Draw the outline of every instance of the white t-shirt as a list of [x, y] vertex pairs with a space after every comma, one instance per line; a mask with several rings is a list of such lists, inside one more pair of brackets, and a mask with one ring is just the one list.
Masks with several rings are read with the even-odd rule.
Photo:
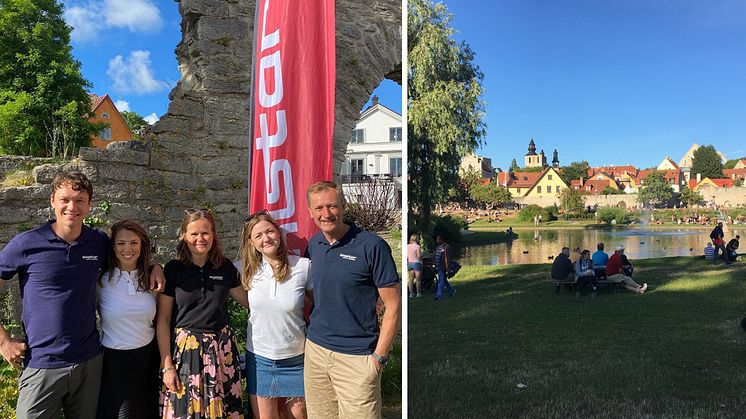
[[[102, 332], [101, 342], [104, 347], [122, 350], [140, 348], [150, 343], [155, 336], [154, 320], [156, 312], [156, 295], [148, 291], [137, 291], [137, 270], [130, 273], [114, 268], [112, 271], [105, 273], [102, 279], [103, 286], [97, 287], [98, 307]], [[111, 282], [108, 280], [111, 272]]]
[[289, 278], [281, 282], [275, 280], [272, 268], [268, 263], [263, 261], [258, 272], [252, 277], [251, 288], [248, 293], [250, 311], [247, 329], [247, 340], [246, 349], [260, 356], [274, 360], [287, 359], [304, 353], [306, 326], [303, 316], [305, 290], [313, 290], [309, 274], [310, 260], [294, 255], [289, 255], [289, 261], [291, 272]]

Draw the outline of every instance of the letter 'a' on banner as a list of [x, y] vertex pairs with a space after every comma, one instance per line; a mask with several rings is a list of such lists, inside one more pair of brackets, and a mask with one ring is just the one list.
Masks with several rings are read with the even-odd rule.
[[257, 0], [253, 47], [251, 122], [252, 140], [249, 163], [249, 214], [266, 208], [275, 220], [287, 231], [288, 249], [304, 252], [310, 236], [318, 230], [308, 213], [305, 194], [309, 185], [321, 180], [331, 180], [333, 175], [333, 140], [335, 85], [335, 18], [334, 0]]

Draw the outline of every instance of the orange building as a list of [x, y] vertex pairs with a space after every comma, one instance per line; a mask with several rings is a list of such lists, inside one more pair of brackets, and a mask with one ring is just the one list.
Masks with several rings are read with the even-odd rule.
[[101, 122], [108, 123], [110, 126], [101, 130], [98, 134], [92, 137], [92, 146], [98, 148], [104, 148], [113, 141], [128, 141], [132, 139], [133, 135], [123, 118], [115, 106], [108, 94], [102, 96], [98, 96], [94, 94], [90, 94], [92, 112], [96, 115], [88, 120], [91, 122]]

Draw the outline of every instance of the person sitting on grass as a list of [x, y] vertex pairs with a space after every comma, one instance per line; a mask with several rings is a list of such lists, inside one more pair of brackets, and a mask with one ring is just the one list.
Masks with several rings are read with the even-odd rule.
[[[570, 259], [570, 249], [567, 247], [563, 247], [559, 255], [553, 260], [551, 271], [551, 276], [552, 280], [565, 282], [574, 283], [575, 277], [574, 266]], [[558, 284], [555, 289], [555, 293], [559, 293], [561, 284]]]
[[714, 261], [715, 257], [715, 248], [713, 247], [711, 242], [708, 242], [705, 248], [704, 247], [704, 252], [705, 260], [710, 261]]
[[736, 235], [735, 238], [730, 240], [726, 246], [726, 253], [728, 254], [728, 258], [731, 262], [736, 260], [738, 256], [737, 252], [738, 246], [739, 248], [740, 235]]
[[581, 292], [589, 284], [592, 286], [592, 294], [596, 296], [596, 285], [594, 279], [594, 267], [592, 259], [591, 261], [590, 251], [586, 249], [581, 252], [581, 258], [575, 264], [575, 279], [578, 284], [578, 288], [576, 292], [576, 297], [579, 297]]
[[641, 286], [638, 284], [630, 277], [625, 274], [623, 269], [624, 263], [622, 258], [624, 250], [624, 246], [617, 246], [615, 252], [609, 259], [606, 265], [606, 272], [607, 280], [613, 283], [621, 283], [630, 291], [641, 294], [644, 293], [647, 288], [647, 283], [645, 283]]

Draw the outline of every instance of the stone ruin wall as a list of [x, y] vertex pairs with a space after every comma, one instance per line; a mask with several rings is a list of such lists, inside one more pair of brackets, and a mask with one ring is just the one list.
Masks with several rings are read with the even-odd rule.
[[[134, 142], [114, 143], [106, 150], [82, 149], [78, 159], [64, 165], [42, 165], [34, 169], [33, 186], [0, 189], [0, 202], [7, 215], [0, 220], [0, 247], [17, 233], [45, 222], [50, 217], [49, 200], [51, 178], [62, 168], [77, 167], [88, 175], [94, 183], [93, 214], [102, 218], [107, 224], [122, 218], [134, 218], [148, 227], [156, 245], [159, 260], [168, 260], [174, 253], [178, 228], [186, 208], [211, 208], [216, 215], [219, 233], [229, 257], [234, 257], [248, 198], [248, 160], [251, 46], [255, 2], [234, 0], [180, 0], [182, 40], [175, 49], [182, 78], [171, 93], [168, 112], [152, 128], [149, 144]], [[335, 173], [339, 173], [350, 134], [363, 106], [374, 88], [386, 77], [401, 83], [401, 1], [393, 0], [337, 0], [336, 5], [336, 53], [337, 69], [334, 144]], [[6, 157], [8, 168], [18, 167], [18, 158]], [[97, 207], [103, 202], [111, 204], [107, 214]]]
[[[35, 166], [33, 186], [0, 188], [0, 203], [6, 215], [0, 219], [0, 247], [4, 246], [14, 235], [46, 222], [52, 214], [49, 204], [51, 179], [62, 169], [77, 168], [87, 174], [94, 184], [92, 215], [100, 217], [106, 225], [123, 218], [134, 218], [148, 228], [156, 247], [156, 258], [162, 262], [173, 257], [180, 223], [187, 208], [211, 208], [216, 216], [218, 232], [228, 257], [235, 257], [248, 198], [248, 160], [251, 46], [255, 5], [254, 0], [180, 0], [182, 40], [175, 49], [182, 78], [169, 95], [170, 103], [167, 113], [153, 126], [147, 143], [132, 142], [114, 143], [106, 150], [83, 148], [77, 159], [65, 164]], [[336, 59], [337, 65], [334, 146], [335, 174], [339, 173], [351, 131], [371, 93], [385, 77], [401, 83], [402, 53], [401, 0], [336, 0]], [[5, 156], [2, 173], [29, 164], [28, 158]], [[10, 281], [10, 288], [1, 289], [17, 296], [17, 281]], [[103, 202], [110, 204], [108, 214], [98, 206]]]
[[[741, 187], [723, 188], [703, 187], [698, 190], [706, 201], [714, 200], [719, 207], [732, 208], [742, 206], [746, 206], [746, 186]], [[622, 201], [627, 209], [638, 205], [637, 194], [619, 195], [585, 195], [586, 205], [593, 206], [597, 204], [599, 207], [608, 206], [618, 206]], [[514, 201], [520, 204], [535, 204], [543, 207], [560, 204], [558, 197], [554, 196], [544, 196], [540, 197], [530, 197], [516, 198]]]

